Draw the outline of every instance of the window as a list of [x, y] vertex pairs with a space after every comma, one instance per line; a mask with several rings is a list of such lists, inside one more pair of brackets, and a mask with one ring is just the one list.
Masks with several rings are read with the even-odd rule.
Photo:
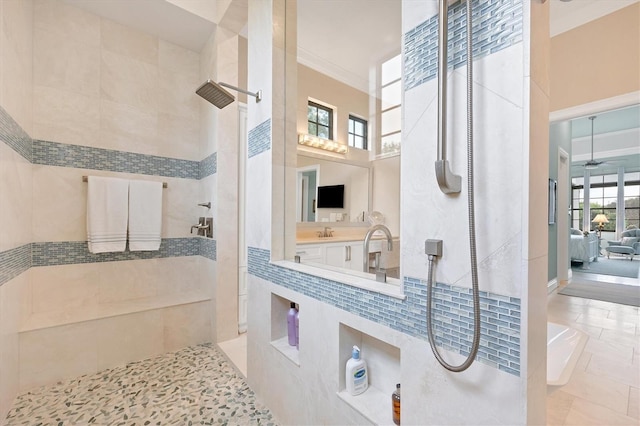
[[401, 83], [402, 67], [401, 55], [397, 55], [382, 64], [381, 71], [381, 140], [380, 154], [385, 154], [396, 153], [400, 151], [401, 135], [401, 108], [402, 90]]
[[625, 230], [629, 225], [634, 225], [638, 228], [640, 228], [640, 172], [634, 173], [626, 173], [625, 176], [624, 201], [625, 215], [624, 213], [625, 223]]
[[[604, 214], [609, 222], [604, 224], [603, 231], [611, 231], [615, 232], [616, 228], [617, 187], [617, 175], [604, 175], [600, 176], [591, 176], [590, 199], [590, 217], [592, 221], [597, 214]], [[594, 230], [597, 228], [597, 224], [591, 222]]]
[[332, 109], [310, 101], [308, 103], [308, 134], [317, 136], [321, 138], [333, 140], [333, 111]]
[[368, 148], [367, 131], [367, 121], [363, 119], [350, 115], [349, 114], [348, 133], [348, 145], [357, 148], [365, 150], [369, 149]]
[[571, 227], [575, 229], [582, 229], [583, 218], [584, 208], [584, 178], [574, 178], [572, 181], [572, 197], [571, 220]]
[[[589, 201], [591, 221], [599, 213], [605, 214], [609, 222], [604, 224], [604, 231], [615, 232], [617, 219], [618, 195], [617, 174], [609, 174], [611, 175], [591, 176], [590, 181]], [[640, 229], [640, 173], [625, 173], [624, 180], [623, 196], [624, 202], [624, 222], [623, 229], [633, 224]], [[584, 212], [584, 178], [572, 178], [572, 190], [571, 227], [581, 229]], [[595, 229], [596, 225], [592, 223], [590, 228]]]

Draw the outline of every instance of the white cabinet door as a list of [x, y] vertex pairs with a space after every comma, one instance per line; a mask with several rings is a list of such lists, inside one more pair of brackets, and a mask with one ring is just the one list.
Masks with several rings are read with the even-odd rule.
[[308, 262], [325, 263], [324, 254], [324, 247], [321, 245], [301, 245], [296, 247], [296, 255], [300, 257], [301, 262]]
[[363, 243], [359, 242], [355, 243], [350, 243], [347, 247], [349, 260], [347, 266], [349, 269], [357, 271], [363, 271], [363, 263], [364, 259], [363, 250]]
[[345, 244], [332, 244], [325, 247], [325, 264], [336, 267], [345, 268], [347, 260], [347, 250]]

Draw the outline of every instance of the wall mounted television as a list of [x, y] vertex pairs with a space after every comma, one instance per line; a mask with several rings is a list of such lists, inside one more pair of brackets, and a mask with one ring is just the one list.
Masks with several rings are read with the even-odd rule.
[[344, 185], [332, 185], [330, 186], [319, 186], [317, 189], [317, 208], [344, 208]]

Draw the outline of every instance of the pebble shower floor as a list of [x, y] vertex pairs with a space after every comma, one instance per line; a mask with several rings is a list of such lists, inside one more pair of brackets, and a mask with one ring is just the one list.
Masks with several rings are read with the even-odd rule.
[[5, 421], [7, 425], [52, 425], [56, 426], [79, 425], [252, 425], [276, 425], [268, 409], [256, 402], [255, 396], [244, 379], [211, 343], [189, 347], [164, 355], [64, 381], [27, 392], [17, 397]]

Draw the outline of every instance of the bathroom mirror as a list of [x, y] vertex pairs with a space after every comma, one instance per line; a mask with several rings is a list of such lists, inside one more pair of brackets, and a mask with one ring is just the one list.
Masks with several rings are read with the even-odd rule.
[[[343, 222], [362, 223], [366, 221], [367, 214], [370, 210], [369, 202], [370, 184], [370, 169], [368, 165], [361, 166], [322, 158], [317, 156], [298, 154], [297, 161], [296, 222]], [[324, 207], [318, 204], [317, 192], [319, 187], [335, 186], [336, 185], [344, 185], [343, 207]]]
[[[285, 211], [295, 211], [295, 223], [286, 223], [288, 231], [295, 227], [296, 253], [302, 263], [361, 274], [376, 272], [365, 267], [364, 238], [370, 225], [369, 212], [378, 211], [394, 240], [396, 252], [389, 254], [380, 234], [370, 240], [371, 264], [389, 270], [391, 276], [399, 276], [400, 188], [400, 144], [401, 140], [402, 60], [401, 3], [385, 0], [334, 0], [329, 8], [324, 0], [299, 0], [286, 5], [296, 9], [295, 13], [287, 11], [287, 27], [296, 26], [297, 48], [286, 48], [286, 56], [296, 55], [296, 72], [287, 74], [287, 79], [295, 78], [295, 93], [287, 93], [287, 102], [294, 102], [295, 117], [287, 116], [286, 123], [295, 123], [296, 144], [287, 144], [287, 149], [296, 149], [296, 195], [285, 199]], [[344, 185], [344, 204], [342, 208], [317, 208], [317, 186]], [[332, 32], [322, 31], [328, 21], [332, 23]]]

